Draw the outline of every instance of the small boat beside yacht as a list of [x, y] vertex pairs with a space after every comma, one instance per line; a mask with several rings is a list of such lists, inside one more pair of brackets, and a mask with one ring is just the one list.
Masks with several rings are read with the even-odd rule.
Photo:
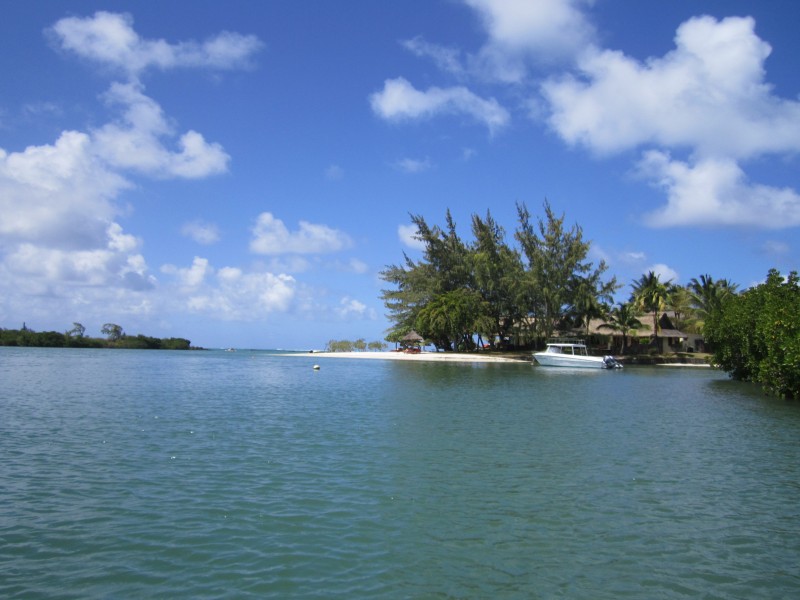
[[568, 341], [556, 341], [548, 343], [544, 351], [537, 352], [532, 355], [537, 363], [543, 366], [558, 367], [608, 369], [622, 368], [622, 364], [617, 361], [613, 356], [590, 356], [585, 342], [578, 340], [570, 340]]

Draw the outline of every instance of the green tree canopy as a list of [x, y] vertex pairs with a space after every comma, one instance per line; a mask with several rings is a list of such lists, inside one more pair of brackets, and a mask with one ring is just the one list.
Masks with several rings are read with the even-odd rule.
[[693, 310], [690, 292], [686, 287], [680, 285], [672, 284], [668, 286], [666, 304], [667, 309], [671, 310], [673, 315], [672, 323], [676, 329], [684, 331], [690, 323]]
[[112, 324], [105, 324], [102, 332], [109, 337], [105, 339], [85, 336], [83, 326], [78, 323], [73, 323], [73, 329], [63, 333], [53, 331], [39, 332], [34, 331], [26, 326], [20, 330], [12, 330], [0, 329], [0, 346], [68, 347], [73, 348], [115, 348], [187, 350], [191, 348], [190, 340], [182, 338], [169, 338], [161, 339], [140, 334], [135, 336], [125, 336], [119, 326]]
[[124, 336], [124, 332], [121, 326], [113, 323], [107, 323], [102, 326], [101, 331], [102, 334], [107, 336], [110, 341], [118, 341]]
[[85, 332], [85, 328], [82, 324], [77, 322], [73, 322], [73, 328], [66, 333], [67, 336], [72, 336], [80, 338], [84, 337]]
[[621, 333], [623, 338], [621, 350], [623, 354], [627, 349], [627, 336], [631, 331], [635, 331], [643, 325], [638, 317], [640, 313], [636, 308], [634, 304], [630, 303], [622, 303], [612, 308], [609, 314], [609, 320], [600, 325], [598, 329], [607, 329]]
[[774, 269], [769, 271], [765, 282], [738, 295], [725, 295], [717, 306], [708, 314], [704, 330], [706, 339], [713, 344], [715, 361], [735, 379], [757, 382], [772, 394], [800, 399], [800, 287], [797, 273], [793, 271], [784, 279], [778, 271]]
[[524, 271], [519, 253], [506, 244], [504, 230], [488, 212], [484, 220], [474, 214], [472, 218], [472, 229], [474, 241], [471, 247], [474, 287], [482, 301], [478, 306], [480, 314], [475, 314], [472, 325], [478, 329], [478, 333], [493, 338], [503, 339], [507, 337], [515, 323], [519, 322], [524, 315], [521, 302], [521, 284]]
[[450, 291], [437, 296], [423, 307], [416, 318], [415, 329], [423, 338], [433, 340], [438, 347], [449, 349], [470, 349], [474, 344], [471, 340], [473, 333], [480, 331], [486, 325], [481, 323], [487, 312], [484, 302], [476, 291], [462, 288], [457, 290]]
[[735, 294], [738, 286], [725, 279], [715, 280], [712, 276], [705, 274], [691, 280], [688, 287], [691, 302], [697, 317], [695, 327], [698, 332], [703, 332], [704, 324], [710, 315], [718, 311], [726, 300]]
[[631, 302], [641, 311], [651, 313], [653, 321], [654, 341], [657, 346], [658, 342], [659, 319], [660, 315], [666, 308], [666, 304], [669, 297], [669, 282], [661, 282], [660, 278], [654, 271], [650, 271], [646, 274], [644, 274], [632, 284], [633, 292], [632, 291]]
[[613, 277], [609, 282], [602, 279], [607, 266], [602, 261], [595, 267], [587, 258], [590, 244], [583, 240], [580, 226], [565, 229], [564, 216], [556, 217], [549, 204], [545, 202], [545, 218], [538, 220], [535, 226], [525, 204], [518, 205], [519, 227], [513, 236], [522, 250], [510, 246], [505, 239], [505, 232], [488, 211], [485, 217], [472, 216], [472, 241], [466, 244], [458, 234], [451, 213], [447, 210], [445, 227], [431, 226], [420, 215], [410, 215], [417, 230], [416, 238], [424, 247], [422, 259], [413, 260], [405, 253], [403, 264], [387, 266], [380, 276], [391, 286], [382, 291], [382, 297], [393, 325], [386, 339], [395, 341], [413, 328], [440, 347], [471, 347], [474, 335], [504, 342], [514, 335], [519, 338], [551, 336], [555, 328], [568, 322], [567, 317], [573, 315], [584, 324], [593, 316], [603, 314], [602, 308], [618, 285]]
[[608, 267], [602, 260], [597, 267], [587, 260], [590, 243], [583, 240], [583, 230], [577, 224], [568, 229], [564, 227], [565, 216], [556, 217], [549, 203], [544, 201], [545, 218], [537, 218], [537, 224], [533, 223], [530, 213], [524, 203], [517, 205], [519, 224], [516, 237], [527, 260], [527, 290], [530, 295], [528, 307], [540, 338], [549, 338], [570, 312], [581, 321], [603, 313], [599, 309], [600, 302], [609, 300], [617, 286], [615, 278], [604, 282], [602, 277]]

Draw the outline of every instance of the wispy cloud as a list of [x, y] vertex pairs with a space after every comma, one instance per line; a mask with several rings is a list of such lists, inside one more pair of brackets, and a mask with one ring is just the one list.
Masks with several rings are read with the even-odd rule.
[[640, 251], [630, 251], [624, 252], [619, 256], [621, 261], [627, 264], [639, 264], [645, 261], [647, 257], [645, 253]]
[[326, 168], [325, 173], [325, 178], [330, 181], [338, 181], [344, 178], [344, 169], [338, 165], [333, 164]]
[[196, 242], [203, 245], [210, 245], [219, 241], [220, 237], [218, 227], [214, 224], [196, 220], [185, 224], [180, 230], [183, 235], [192, 239]]
[[26, 104], [22, 108], [22, 114], [28, 118], [39, 118], [45, 116], [49, 116], [60, 117], [63, 113], [62, 107], [52, 102], [35, 102]]
[[382, 90], [374, 93], [370, 97], [370, 104], [375, 114], [387, 120], [398, 121], [429, 118], [439, 115], [464, 115], [486, 126], [492, 134], [509, 124], [510, 114], [494, 98], [484, 99], [462, 86], [446, 88], [432, 87], [425, 91], [416, 90], [406, 79], [400, 77], [393, 79], [387, 79]]
[[434, 166], [428, 157], [421, 159], [405, 158], [397, 160], [393, 164], [394, 168], [405, 173], [414, 174], [423, 172], [430, 169]]
[[[366, 304], [355, 299], [346, 296], [341, 299], [338, 307], [335, 312], [342, 318], [362, 318], [371, 316]], [[371, 317], [374, 318], [374, 313]]]
[[776, 257], [782, 258], [790, 254], [791, 248], [788, 243], [776, 240], [766, 240], [762, 246], [762, 250], [765, 254]]
[[224, 31], [202, 42], [192, 41], [170, 43], [162, 39], [149, 40], [141, 38], [133, 28], [133, 20], [131, 15], [99, 11], [89, 18], [70, 17], [59, 20], [48, 32], [62, 50], [74, 53], [83, 58], [94, 61], [125, 72], [134, 77], [150, 67], [163, 70], [181, 68], [235, 69], [250, 66], [253, 55], [264, 46], [257, 37]]
[[350, 258], [349, 260], [342, 262], [336, 262], [334, 266], [337, 270], [344, 272], [358, 274], [366, 274], [369, 270], [369, 266], [362, 260], [355, 258]]
[[401, 41], [401, 45], [418, 57], [426, 57], [432, 59], [434, 63], [441, 70], [457, 76], [464, 75], [464, 68], [461, 61], [461, 51], [456, 48], [443, 46], [425, 41], [420, 35], [412, 39]]

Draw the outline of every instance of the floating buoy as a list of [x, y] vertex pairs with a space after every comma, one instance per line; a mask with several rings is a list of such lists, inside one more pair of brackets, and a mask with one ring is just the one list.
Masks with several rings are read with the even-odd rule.
[[320, 370], [320, 365], [316, 364], [313, 367], [314, 370]]

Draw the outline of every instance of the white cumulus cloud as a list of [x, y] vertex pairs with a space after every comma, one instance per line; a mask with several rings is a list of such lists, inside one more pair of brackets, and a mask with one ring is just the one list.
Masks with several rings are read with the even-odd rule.
[[130, 185], [122, 176], [108, 169], [94, 152], [92, 139], [85, 133], [65, 131], [53, 145], [30, 146], [21, 152], [7, 152], [0, 148], [0, 235], [7, 239], [38, 241], [65, 247], [91, 247], [105, 244], [107, 226], [117, 211], [111, 201], [124, 189]]
[[343, 297], [340, 301], [339, 307], [336, 310], [337, 314], [342, 318], [355, 317], [363, 317], [368, 315], [367, 306], [363, 303], [355, 299], [348, 297]]
[[3, 258], [2, 265], [6, 286], [21, 278], [35, 280], [56, 294], [72, 286], [106, 286], [139, 290], [151, 288], [157, 282], [149, 273], [144, 257], [137, 253], [140, 241], [133, 236], [123, 233], [119, 224], [113, 223], [107, 227], [107, 241], [105, 246], [88, 249], [61, 248], [28, 242], [13, 245]]
[[464, 0], [466, 4], [476, 10], [481, 18], [488, 35], [488, 41], [472, 59], [479, 71], [488, 77], [511, 83], [519, 82], [526, 77], [526, 63], [532, 61], [538, 63], [549, 63], [570, 59], [591, 44], [595, 36], [594, 28], [582, 10], [583, 6], [592, 2], [585, 0]]
[[[641, 62], [618, 51], [591, 49], [583, 54], [578, 64], [579, 73], [550, 78], [541, 87], [550, 110], [549, 123], [567, 144], [581, 145], [601, 155], [652, 146], [659, 149], [645, 151], [636, 170], [667, 195], [667, 204], [648, 215], [646, 222], [653, 226], [753, 226], [767, 228], [793, 227], [800, 224], [800, 197], [795, 190], [751, 182], [745, 171], [745, 161], [771, 154], [794, 155], [800, 148], [800, 101], [777, 97], [766, 80], [764, 62], [771, 52], [770, 46], [756, 35], [753, 18], [732, 17], [720, 20], [707, 16], [689, 19], [677, 29], [674, 51]], [[671, 150], [690, 153], [686, 162], [671, 159]]]
[[345, 233], [321, 224], [315, 224], [300, 220], [298, 231], [290, 231], [282, 221], [276, 218], [270, 212], [263, 212], [258, 217], [253, 231], [253, 238], [250, 243], [251, 251], [258, 254], [272, 255], [287, 254], [322, 254], [336, 252], [352, 245], [352, 241]]
[[5, 262], [5, 284], [17, 290], [15, 279], [21, 272], [52, 290], [64, 290], [62, 284], [104, 285], [127, 289], [151, 289], [155, 283], [138, 251], [140, 240], [125, 232], [115, 220], [121, 211], [116, 202], [120, 193], [133, 186], [125, 176], [129, 170], [161, 177], [202, 177], [225, 170], [228, 158], [218, 145], [206, 144], [198, 133], [189, 132], [179, 141], [180, 151], [172, 152], [163, 145], [160, 138], [170, 134], [170, 128], [158, 105], [143, 94], [139, 84], [115, 84], [107, 95], [125, 108], [122, 122], [108, 124], [91, 132], [64, 131], [53, 144], [30, 146], [19, 152], [0, 151], [0, 251], [0, 261]]
[[161, 107], [153, 100], [145, 95], [141, 84], [131, 83], [124, 84], [114, 83], [106, 95], [107, 101], [113, 105], [121, 105], [124, 109], [123, 118], [118, 122], [108, 123], [93, 133], [97, 153], [112, 166], [122, 169], [129, 169], [155, 176], [169, 177], [199, 178], [225, 172], [230, 158], [219, 144], [206, 142], [200, 133], [190, 130], [178, 139], [178, 151], [170, 151], [162, 142], [162, 138], [172, 134], [172, 129], [163, 114]]
[[228, 266], [215, 269], [207, 258], [195, 257], [190, 266], [163, 265], [160, 271], [170, 279], [166, 286], [170, 293], [163, 296], [165, 304], [175, 311], [193, 313], [216, 319], [250, 321], [262, 318], [273, 312], [284, 312], [290, 309], [297, 293], [297, 282], [289, 275], [263, 271], [246, 271], [240, 268]]
[[657, 263], [649, 267], [648, 271], [651, 271], [656, 274], [662, 283], [672, 283], [677, 284], [679, 281], [679, 276], [678, 272], [667, 265], [662, 263]]
[[296, 293], [296, 281], [290, 275], [254, 272], [248, 273], [233, 267], [226, 267], [219, 270], [214, 284], [190, 296], [186, 301], [187, 308], [193, 312], [224, 319], [249, 321], [273, 312], [282, 312], [288, 310]]
[[542, 88], [551, 108], [550, 124], [569, 144], [580, 144], [599, 152], [616, 152], [647, 144], [688, 147], [703, 156], [720, 155], [741, 158], [776, 152], [793, 152], [800, 149], [800, 101], [776, 98], [765, 80], [764, 61], [771, 51], [770, 46], [758, 38], [751, 18], [729, 18], [719, 21], [711, 17], [698, 17], [680, 25], [675, 38], [676, 49], [662, 57], [640, 62], [617, 51], [588, 51], [579, 63], [580, 74], [549, 79]]
[[417, 225], [412, 224], [400, 224], [397, 230], [398, 234], [398, 238], [403, 245], [416, 250], [425, 250], [425, 243], [416, 238], [418, 231]]
[[168, 264], [161, 267], [161, 271], [176, 278], [179, 284], [184, 287], [195, 288], [199, 286], [205, 282], [207, 276], [213, 274], [213, 268], [210, 267], [208, 259], [200, 257], [194, 257], [191, 267], [183, 268]]
[[656, 227], [704, 225], [739, 226], [754, 226], [775, 229], [800, 225], [800, 195], [791, 188], [779, 188], [751, 183], [744, 172], [734, 160], [726, 158], [700, 160], [695, 164], [674, 160], [667, 153], [656, 151], [646, 152], [639, 166], [639, 172], [667, 193], [667, 204], [647, 216], [647, 223]]
[[[126, 83], [113, 83], [102, 99], [119, 114], [116, 119], [86, 131], [64, 130], [53, 142], [29, 146], [16, 152], [0, 148], [0, 286], [6, 292], [0, 300], [0, 310], [51, 317], [53, 310], [89, 313], [106, 320], [113, 314], [143, 314], [172, 298], [159, 296], [160, 287], [141, 252], [142, 241], [116, 222], [127, 209], [117, 204], [122, 193], [134, 185], [128, 177], [136, 173], [159, 178], [199, 178], [226, 171], [229, 158], [220, 145], [207, 142], [200, 133], [190, 130], [179, 135], [156, 101], [146, 95], [134, 75], [149, 66], [235, 67], [253, 53], [255, 46], [249, 38], [223, 33], [201, 44], [192, 43], [173, 45], [143, 40], [132, 30], [130, 17], [101, 12], [88, 19], [72, 18], [59, 21], [50, 32], [62, 49], [127, 71], [133, 77]], [[211, 268], [196, 261], [190, 269], [173, 271], [184, 286], [201, 287]], [[214, 232], [195, 229], [191, 235], [208, 240]]]

